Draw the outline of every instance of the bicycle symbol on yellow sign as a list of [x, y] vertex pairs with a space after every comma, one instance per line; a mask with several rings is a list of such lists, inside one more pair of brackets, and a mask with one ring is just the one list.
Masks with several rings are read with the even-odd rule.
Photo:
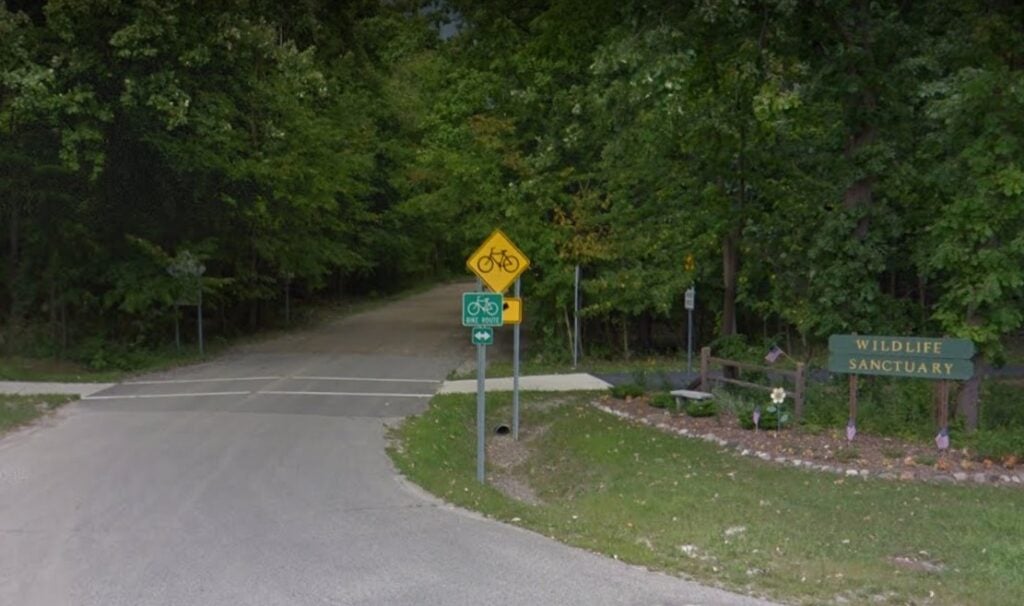
[[499, 251], [495, 248], [491, 248], [490, 253], [486, 256], [480, 257], [477, 261], [476, 266], [479, 271], [485, 273], [490, 273], [496, 267], [507, 273], [514, 273], [519, 265], [519, 261], [517, 257], [508, 255], [507, 248]]
[[467, 260], [467, 267], [475, 274], [494, 292], [504, 292], [530, 265], [529, 260], [501, 230], [495, 230]]

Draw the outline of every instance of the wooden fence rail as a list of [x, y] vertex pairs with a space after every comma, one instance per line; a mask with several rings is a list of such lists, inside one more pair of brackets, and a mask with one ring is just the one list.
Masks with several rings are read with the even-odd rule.
[[794, 415], [797, 421], [802, 420], [806, 391], [806, 378], [805, 365], [798, 362], [795, 370], [790, 371], [776, 368], [720, 358], [711, 356], [711, 350], [708, 346], [701, 349], [700, 364], [700, 390], [705, 392], [709, 391], [710, 382], [714, 381], [767, 391], [771, 391], [773, 387], [726, 377], [711, 376], [710, 371], [711, 365], [718, 365], [724, 368], [731, 367], [779, 374], [789, 379], [793, 385], [792, 391], [787, 391], [787, 395], [793, 399], [794, 405]]

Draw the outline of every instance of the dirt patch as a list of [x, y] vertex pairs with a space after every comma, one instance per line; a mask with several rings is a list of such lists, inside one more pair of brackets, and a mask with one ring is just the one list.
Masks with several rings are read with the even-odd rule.
[[522, 479], [517, 472], [519, 468], [526, 464], [530, 456], [529, 443], [546, 433], [548, 426], [538, 426], [525, 430], [521, 429], [519, 441], [514, 440], [510, 434], [492, 436], [487, 442], [487, 458], [491, 466], [489, 478], [491, 485], [510, 497], [531, 505], [542, 505], [543, 501], [537, 495], [529, 483]]
[[939, 573], [945, 570], [945, 566], [940, 563], [932, 562], [922, 558], [906, 556], [898, 556], [889, 558], [890, 562], [898, 567], [914, 571], [933, 573]]
[[797, 427], [784, 429], [780, 431], [766, 430], [755, 431], [743, 429], [735, 416], [727, 413], [714, 417], [697, 418], [650, 406], [648, 396], [626, 399], [604, 396], [595, 403], [601, 408], [614, 414], [681, 435], [703, 438], [734, 449], [744, 455], [793, 466], [814, 468], [850, 476], [868, 477], [873, 476], [897, 480], [927, 480], [942, 482], [988, 483], [1024, 487], [1024, 469], [1010, 461], [1007, 465], [992, 461], [975, 462], [965, 450], [952, 450], [941, 452], [933, 446], [899, 439], [859, 433], [851, 443], [845, 439], [845, 429], [836, 428], [822, 432], [810, 432]]

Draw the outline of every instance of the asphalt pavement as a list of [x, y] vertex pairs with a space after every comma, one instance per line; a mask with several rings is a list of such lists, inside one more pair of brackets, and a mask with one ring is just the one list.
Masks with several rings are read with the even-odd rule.
[[0, 439], [0, 603], [20, 606], [343, 605], [754, 605], [762, 602], [631, 566], [558, 543], [543, 536], [449, 507], [398, 477], [385, 452], [387, 426], [424, 410], [446, 374], [472, 355], [467, 331], [459, 326], [459, 295], [467, 285], [449, 285], [311, 330], [240, 349], [214, 361], [113, 386], [86, 396], [35, 426]]

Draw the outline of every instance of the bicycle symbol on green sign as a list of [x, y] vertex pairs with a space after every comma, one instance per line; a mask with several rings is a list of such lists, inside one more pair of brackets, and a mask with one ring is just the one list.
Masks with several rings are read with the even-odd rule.
[[519, 259], [513, 255], [509, 255], [507, 249], [499, 251], [492, 247], [488, 255], [480, 257], [477, 262], [477, 268], [483, 273], [490, 273], [496, 266], [506, 273], [514, 273], [519, 267]]
[[482, 314], [485, 316], [497, 316], [500, 312], [500, 307], [491, 297], [480, 296], [466, 306], [466, 312], [471, 316], [477, 316]]

